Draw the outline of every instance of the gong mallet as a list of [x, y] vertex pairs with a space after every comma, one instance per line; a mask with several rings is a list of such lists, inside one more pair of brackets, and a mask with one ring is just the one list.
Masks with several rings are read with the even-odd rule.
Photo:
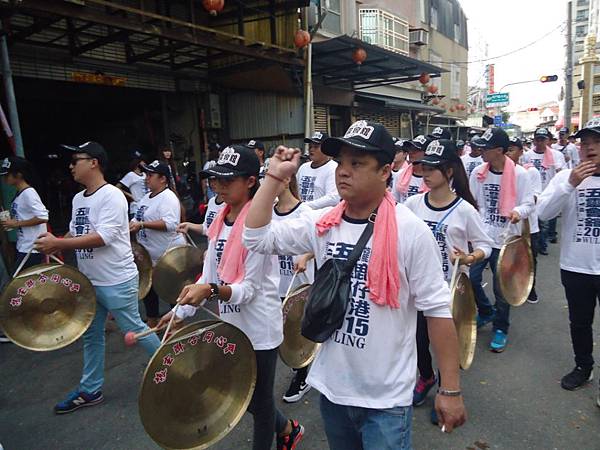
[[144, 331], [139, 333], [135, 333], [132, 331], [127, 332], [124, 337], [124, 341], [126, 346], [132, 346], [136, 344], [139, 339], [149, 335], [153, 333], [158, 332], [166, 328], [166, 324], [161, 326], [158, 326]]

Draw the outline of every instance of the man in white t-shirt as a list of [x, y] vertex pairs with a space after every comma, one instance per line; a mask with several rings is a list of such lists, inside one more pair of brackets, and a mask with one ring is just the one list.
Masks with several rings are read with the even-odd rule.
[[[358, 120], [342, 138], [329, 138], [322, 143], [325, 154], [338, 158], [339, 164], [336, 174], [336, 184], [345, 203], [325, 211], [311, 211], [290, 221], [272, 222], [271, 206], [282, 183], [297, 171], [300, 151], [279, 146], [271, 161], [269, 170], [250, 207], [244, 232], [244, 244], [249, 250], [269, 254], [297, 254], [312, 252], [321, 270], [327, 260], [334, 259], [341, 264], [346, 260], [370, 221], [374, 222], [374, 230], [350, 275], [349, 304], [342, 324], [321, 346], [309, 374], [308, 382], [321, 393], [321, 411], [330, 450], [389, 450], [411, 448], [412, 391], [416, 380], [416, 360], [415, 341], [417, 310], [422, 310], [428, 321], [429, 333], [441, 372], [441, 386], [435, 401], [440, 425], [446, 433], [465, 422], [465, 411], [460, 391], [457, 336], [449, 308], [450, 294], [443, 275], [438, 247], [428, 226], [403, 205], [396, 205], [386, 186], [395, 152], [391, 136], [381, 124]], [[375, 288], [390, 284], [400, 288], [384, 293]], [[379, 265], [386, 265], [386, 270], [378, 270]]]
[[[108, 162], [106, 151], [97, 142], [88, 142], [75, 147], [64, 146], [73, 155], [69, 167], [75, 181], [85, 186], [85, 190], [77, 193], [73, 199], [72, 216], [68, 234], [61, 240], [49, 233], [43, 234], [35, 243], [36, 248], [46, 254], [52, 254], [62, 251], [75, 250], [79, 270], [91, 281], [96, 293], [96, 312], [92, 323], [83, 336], [84, 361], [82, 378], [77, 389], [54, 407], [55, 414], [65, 414], [86, 406], [93, 406], [103, 401], [102, 387], [104, 378], [105, 340], [105, 323], [109, 311], [123, 332], [139, 333], [149, 329], [140, 318], [138, 307], [138, 273], [133, 256], [130, 239], [127, 201], [121, 191], [105, 181], [104, 175]], [[158, 349], [161, 343], [154, 332], [137, 340], [150, 356]]]
[[[533, 196], [528, 174], [524, 168], [515, 164], [505, 155], [511, 143], [506, 132], [500, 128], [489, 128], [478, 140], [483, 141], [485, 147], [482, 156], [485, 163], [474, 169], [470, 177], [470, 189], [477, 202], [486, 232], [493, 239], [492, 252], [489, 258], [472, 265], [470, 269], [470, 277], [473, 287], [478, 309], [477, 327], [481, 327], [493, 321], [493, 337], [489, 347], [491, 351], [499, 353], [505, 350], [508, 338], [510, 308], [501, 291], [497, 274], [497, 264], [500, 252], [507, 235], [520, 234], [519, 221], [528, 217], [533, 207]], [[496, 304], [491, 304], [482, 286], [482, 274], [488, 263], [493, 274], [493, 290]], [[509, 192], [515, 192], [513, 199]], [[512, 174], [506, 170], [515, 170]], [[513, 187], [506, 183], [514, 183]]]
[[579, 150], [576, 145], [568, 140], [569, 134], [569, 128], [564, 127], [559, 130], [559, 139], [557, 143], [552, 145], [552, 148], [562, 153], [566, 162], [566, 168], [574, 168], [579, 164], [580, 160], [579, 154]]
[[[540, 173], [542, 181], [542, 189], [545, 189], [553, 177], [561, 170], [566, 168], [566, 164], [565, 159], [562, 153], [550, 147], [550, 139], [552, 136], [548, 129], [543, 127], [536, 129], [534, 135], [534, 144], [532, 149], [523, 155], [522, 160], [523, 164], [532, 163]], [[556, 218], [549, 221], [540, 221], [540, 244], [539, 253], [543, 255], [548, 255], [547, 246], [548, 242], [557, 243], [556, 228]]]
[[[567, 390], [576, 390], [593, 379], [594, 360], [593, 356], [594, 340], [592, 325], [595, 311], [600, 295], [600, 119], [596, 118], [589, 121], [575, 136], [581, 139], [581, 152], [582, 162], [575, 168], [562, 171], [554, 178], [539, 198], [538, 209], [540, 219], [547, 220], [562, 214], [560, 261], [561, 278], [568, 304], [571, 337], [576, 367], [561, 379], [561, 387]], [[600, 391], [596, 403], [600, 408]]]
[[334, 206], [339, 203], [340, 199], [335, 183], [335, 171], [338, 164], [321, 151], [321, 145], [323, 141], [329, 137], [326, 133], [316, 132], [309, 138], [305, 138], [304, 142], [309, 145], [309, 153], [310, 161], [301, 165], [296, 175], [300, 199], [313, 209], [319, 209], [330, 206]]
[[146, 174], [141, 170], [141, 166], [145, 163], [142, 153], [138, 150], [133, 150], [130, 156], [130, 171], [115, 185], [122, 190], [130, 203], [129, 212], [131, 218], [137, 210], [139, 200], [147, 193], [146, 180]]
[[481, 156], [482, 152], [482, 148], [477, 144], [482, 142], [476, 138], [480, 136], [475, 136], [470, 142], [470, 151], [468, 154], [464, 154], [461, 158], [467, 174], [469, 178], [474, 169], [483, 163], [483, 160]]

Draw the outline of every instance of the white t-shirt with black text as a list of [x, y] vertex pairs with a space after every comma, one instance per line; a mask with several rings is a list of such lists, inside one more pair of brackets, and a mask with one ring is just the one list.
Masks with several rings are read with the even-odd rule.
[[549, 220], [561, 214], [560, 265], [561, 269], [568, 271], [593, 275], [600, 275], [600, 175], [594, 175], [587, 178], [575, 188], [570, 184], [569, 179], [572, 169], [562, 171], [556, 175], [538, 199], [538, 213], [541, 220]]
[[144, 196], [148, 191], [146, 183], [146, 175], [143, 171], [140, 175], [133, 171], [129, 171], [119, 182], [124, 186], [128, 188], [134, 200], [130, 204], [130, 213], [134, 215], [138, 208], [138, 203]]
[[566, 163], [563, 154], [556, 150], [551, 149], [554, 160], [554, 165], [549, 168], [545, 168], [542, 164], [544, 156], [544, 153], [538, 153], [533, 149], [523, 154], [522, 161], [523, 164], [529, 163], [533, 164], [540, 173], [542, 182], [542, 187], [544, 190], [552, 178], [561, 170], [566, 168]]
[[396, 177], [393, 178], [392, 193], [394, 197], [398, 203], [403, 203], [410, 197], [419, 193], [424, 185], [423, 177], [413, 174], [409, 183], [408, 188], [406, 193], [403, 193], [398, 190], [398, 185], [403, 175], [404, 169], [400, 170]]
[[474, 250], [479, 249], [483, 251], [486, 259], [490, 256], [492, 241], [486, 233], [479, 213], [471, 204], [458, 197], [451, 203], [445, 207], [439, 208], [432, 206], [429, 201], [429, 193], [414, 195], [403, 204], [424, 221], [432, 231], [438, 245], [442, 258], [442, 267], [446, 281], [450, 281], [452, 274], [452, 266], [450, 255], [455, 247], [469, 254], [469, 242]]
[[97, 248], [77, 249], [76, 254], [79, 269], [91, 282], [95, 286], [113, 286], [129, 281], [138, 274], [133, 256], [130, 239], [127, 201], [121, 190], [110, 184], [105, 184], [90, 195], [85, 195], [85, 190], [78, 193], [74, 196], [72, 206], [72, 217], [69, 228], [70, 232], [73, 237], [81, 236], [96, 232], [100, 235], [105, 245]]
[[[281, 298], [285, 297], [294, 276], [294, 265], [299, 255], [278, 255], [279, 272], [280, 276], [279, 289], [279, 294]], [[305, 212], [313, 209], [301, 201], [292, 211], [285, 213], [279, 213], [274, 206], [272, 221], [278, 221], [296, 218]], [[304, 283], [312, 284], [314, 280], [314, 260], [311, 259], [307, 264], [305, 272], [301, 273], [296, 276], [292, 290]]]
[[207, 208], [205, 213], [203, 225], [203, 233], [206, 235], [208, 229], [220, 211], [225, 207], [225, 203], [223, 201], [219, 202], [216, 201], [217, 196], [215, 195], [209, 199], [207, 204]]
[[[36, 190], [32, 187], [27, 187], [16, 195], [11, 205], [10, 214], [13, 219], [19, 221], [23, 221], [35, 218], [48, 220], [49, 214], [40, 197]], [[16, 229], [17, 237], [16, 248], [18, 252], [24, 253], [28, 253], [32, 248], [36, 239], [42, 234], [47, 232], [47, 223], [37, 225], [28, 227], [20, 227]], [[32, 253], [39, 253], [33, 249]]]
[[466, 173], [469, 178], [472, 172], [475, 168], [483, 163], [483, 159], [482, 159], [481, 155], [477, 157], [472, 157], [470, 153], [462, 156], [461, 159], [465, 168]]
[[[534, 199], [535, 204], [535, 199], [539, 198], [542, 192], [542, 188], [541, 175], [534, 165], [526, 168], [527, 173], [529, 176], [532, 192]], [[537, 209], [537, 205], [534, 205], [529, 215], [529, 219], [530, 231], [532, 234], [540, 231], [539, 227]]]
[[[565, 145], [558, 143], [550, 145], [555, 150], [561, 152], [565, 158], [566, 168], [574, 168], [580, 163], [580, 159], [579, 150], [575, 144], [569, 142]], [[567, 162], [567, 156], [569, 160]]]
[[[307, 381], [332, 402], [341, 405], [380, 409], [411, 405], [416, 377], [416, 331], [417, 309], [429, 317], [450, 318], [450, 293], [442, 272], [438, 247], [429, 228], [403, 205], [396, 205], [396, 213], [398, 240], [397, 254], [400, 280], [399, 308], [377, 305], [371, 301], [366, 283], [373, 237], [368, 242], [351, 274], [351, 297], [343, 323], [321, 347], [311, 368]], [[244, 230], [244, 244], [249, 250], [270, 254], [303, 254], [309, 252], [315, 254], [317, 267], [321, 267], [327, 258], [347, 259], [366, 226], [367, 220], [359, 221], [344, 217], [339, 225], [318, 237], [315, 224], [327, 210], [307, 212], [292, 220], [273, 222], [262, 228]]]
[[[484, 164], [473, 170], [470, 177], [470, 189], [478, 205], [479, 211], [483, 221], [486, 233], [493, 241], [493, 248], [500, 249], [504, 244], [507, 236], [521, 235], [521, 224], [509, 224], [508, 219], [500, 214], [500, 194], [502, 173], [496, 172], [490, 169], [484, 181], [480, 182], [477, 178], [478, 173], [483, 170]], [[529, 181], [530, 177], [522, 166], [515, 165], [516, 185], [516, 201], [514, 209], [522, 218], [528, 218], [534, 206], [532, 186]]]
[[330, 206], [334, 206], [338, 204], [340, 200], [335, 181], [335, 172], [337, 165], [336, 161], [331, 160], [317, 168], [312, 168], [312, 162], [307, 162], [301, 165], [296, 175], [300, 199], [313, 209], [318, 209]]
[[[237, 327], [246, 334], [253, 346], [254, 350], [270, 350], [278, 347], [283, 340], [283, 320], [281, 302], [278, 294], [279, 274], [277, 263], [277, 257], [249, 251], [245, 261], [245, 275], [243, 280], [239, 283], [229, 285], [232, 291], [231, 297], [228, 302], [219, 301], [220, 318], [225, 321]], [[218, 275], [217, 270], [228, 238], [234, 223], [225, 222], [219, 236], [209, 243], [203, 266], [203, 273], [196, 284], [211, 283], [223, 284]], [[177, 317], [189, 317], [195, 314], [196, 308], [189, 305], [184, 305], [177, 310]]]
[[138, 208], [132, 220], [134, 222], [150, 222], [160, 220], [164, 220], [166, 227], [166, 231], [162, 231], [145, 228], [141, 229], [137, 234], [137, 240], [148, 252], [152, 260], [153, 264], [170, 248], [180, 245], [186, 245], [185, 237], [175, 231], [180, 222], [181, 208], [179, 200], [175, 194], [168, 187], [155, 195], [151, 193], [146, 194], [138, 203]]

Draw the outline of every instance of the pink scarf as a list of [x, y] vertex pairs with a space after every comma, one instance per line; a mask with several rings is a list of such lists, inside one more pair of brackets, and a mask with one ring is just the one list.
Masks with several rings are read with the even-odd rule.
[[[401, 177], [398, 181], [397, 186], [397, 190], [402, 194], [406, 194], [408, 191], [411, 179], [412, 179], [414, 166], [410, 163], [402, 173]], [[421, 185], [418, 192], [429, 192], [430, 189], [427, 186], [422, 180]]]
[[527, 170], [528, 170], [533, 167], [535, 167], [534, 164], [530, 163], [526, 163], [521, 166]]
[[[378, 305], [383, 306], [387, 305], [393, 308], [400, 308], [398, 298], [400, 287], [400, 279], [397, 253], [398, 243], [398, 234], [395, 210], [396, 203], [394, 197], [388, 191], [379, 206], [374, 226], [372, 242], [372, 248], [367, 275], [367, 286], [370, 292], [370, 299]], [[321, 236], [332, 227], [339, 225], [347, 205], [344, 199], [334, 208], [322, 216], [316, 224], [317, 234]]]
[[[228, 284], [238, 283], [243, 280], [245, 273], [245, 269], [244, 265], [248, 252], [242, 243], [242, 237], [243, 227], [251, 202], [250, 200], [244, 206], [236, 219], [226, 243], [225, 244], [222, 256], [218, 267], [217, 272], [221, 280]], [[207, 234], [209, 240], [212, 241], [216, 240], [220, 234], [226, 217], [231, 209], [231, 205], [226, 205], [218, 214], [208, 229]]]
[[[505, 161], [503, 171], [501, 178], [501, 183], [499, 199], [499, 214], [507, 218], [516, 205], [516, 171], [514, 162], [509, 158], [505, 156]], [[490, 163], [484, 163], [483, 167], [477, 174], [477, 180], [480, 182], [484, 182], [490, 169]]]
[[550, 169], [548, 168], [554, 167], [555, 163], [553, 153], [551, 147], [548, 146], [547, 145], [543, 155], [542, 166], [546, 169]]

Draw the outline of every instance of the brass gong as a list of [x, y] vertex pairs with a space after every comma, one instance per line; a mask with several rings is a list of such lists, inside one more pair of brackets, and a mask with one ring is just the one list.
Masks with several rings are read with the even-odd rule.
[[521, 236], [513, 236], [508, 239], [501, 249], [498, 260], [497, 267], [497, 274], [500, 287], [503, 296], [510, 305], [515, 306], [520, 306], [525, 302], [533, 286], [534, 276], [534, 265], [530, 239], [529, 222], [525, 219], [523, 225], [523, 231]]
[[279, 347], [279, 354], [283, 362], [289, 367], [296, 369], [302, 368], [307, 366], [314, 360], [320, 345], [307, 339], [301, 335], [301, 324], [311, 285], [301, 285], [287, 296], [283, 304], [283, 330], [284, 338], [283, 342]]
[[131, 243], [134, 260], [138, 270], [139, 276], [139, 282], [138, 299], [141, 300], [146, 297], [150, 290], [152, 285], [152, 260], [147, 250], [139, 243], [132, 241]]
[[0, 328], [15, 344], [27, 349], [37, 351], [51, 351], [67, 346], [79, 338], [89, 327], [95, 315], [96, 305], [96, 297], [94, 288], [86, 276], [72, 266], [59, 264], [41, 264], [23, 270], [7, 285], [0, 299]]
[[179, 330], [155, 352], [145, 371], [139, 397], [139, 412], [142, 423], [149, 436], [160, 446], [167, 449], [205, 449], [222, 439], [233, 429], [245, 412], [253, 394], [256, 381], [256, 360], [252, 344], [243, 332], [231, 324], [214, 320], [206, 320], [193, 323]]
[[460, 366], [463, 370], [467, 370], [471, 366], [474, 356], [476, 344], [476, 337], [477, 333], [476, 320], [477, 309], [474, 294], [471, 283], [468, 277], [465, 273], [460, 273], [455, 283], [452, 293], [452, 315], [457, 332], [459, 343], [459, 356]]
[[154, 289], [157, 294], [162, 300], [172, 304], [175, 303], [184, 286], [195, 283], [197, 276], [203, 271], [203, 260], [204, 250], [191, 246], [177, 246], [167, 250], [158, 260], [152, 272], [152, 281]]

